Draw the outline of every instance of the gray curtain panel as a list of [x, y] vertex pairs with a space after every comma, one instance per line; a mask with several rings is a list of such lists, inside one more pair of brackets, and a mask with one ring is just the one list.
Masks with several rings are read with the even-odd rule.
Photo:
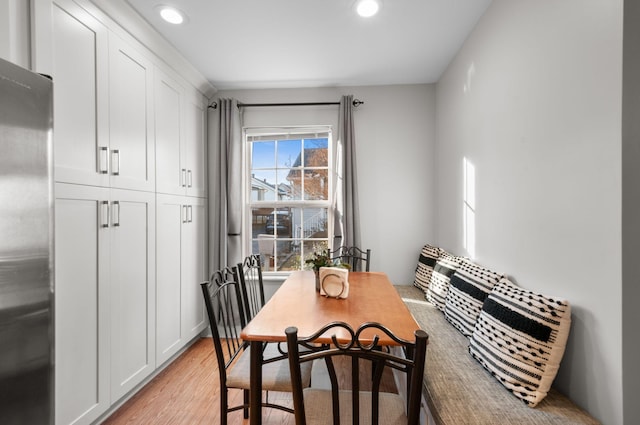
[[334, 230], [334, 237], [333, 250], [341, 245], [348, 246], [360, 246], [359, 204], [358, 200], [356, 158], [355, 136], [353, 116], [353, 95], [346, 95], [341, 97], [339, 113], [338, 140], [336, 154], [340, 157], [337, 162], [340, 167], [337, 181], [341, 183], [339, 189], [336, 205], [337, 209]]
[[242, 260], [242, 154], [242, 130], [241, 116], [235, 99], [217, 99], [217, 109], [209, 108], [209, 210], [210, 236], [209, 241], [210, 273], [224, 267], [234, 265]]

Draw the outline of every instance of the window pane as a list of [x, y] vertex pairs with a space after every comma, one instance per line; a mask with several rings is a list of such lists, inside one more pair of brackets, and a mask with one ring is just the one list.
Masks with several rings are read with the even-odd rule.
[[304, 198], [307, 200], [328, 200], [328, 169], [313, 169], [311, 170], [305, 170], [304, 177]]
[[304, 167], [328, 167], [328, 143], [327, 139], [305, 139], [304, 144]]
[[277, 164], [278, 168], [286, 168], [300, 166], [299, 162], [300, 160], [302, 148], [302, 140], [298, 139], [299, 140], [283, 140], [278, 142]]
[[[305, 139], [304, 142], [305, 150], [312, 150], [320, 152], [324, 152], [324, 156], [316, 159], [319, 161], [315, 166], [321, 166], [325, 167], [328, 166], [328, 138], [319, 138]], [[304, 166], [312, 166], [312, 164], [308, 163]]]
[[[253, 231], [259, 234], [275, 235], [277, 237], [281, 238], [285, 237], [290, 238], [291, 236], [290, 212], [286, 209], [271, 210], [269, 214], [265, 216], [264, 222], [260, 222], [260, 224], [254, 224]], [[254, 213], [260, 210], [258, 209], [253, 209]]]
[[276, 172], [273, 170], [261, 170], [251, 174], [251, 201], [273, 201], [277, 200], [276, 195]]
[[275, 141], [267, 141], [265, 142], [256, 142], [252, 143], [252, 169], [265, 168], [275, 168]]
[[276, 271], [283, 271], [300, 270], [300, 264], [299, 245], [290, 240], [276, 240], [276, 263], [275, 265]]
[[261, 259], [261, 264], [263, 268], [263, 271], [273, 271], [274, 267], [274, 258], [275, 240], [273, 235], [263, 234], [256, 234], [252, 241], [252, 254], [259, 254]]
[[302, 238], [306, 239], [311, 238], [327, 238], [328, 211], [327, 208], [305, 208], [303, 212]]
[[278, 172], [278, 177], [279, 191], [281, 195], [279, 200], [302, 200], [302, 194], [300, 185], [296, 183], [299, 179], [300, 171], [295, 169], [279, 169]]

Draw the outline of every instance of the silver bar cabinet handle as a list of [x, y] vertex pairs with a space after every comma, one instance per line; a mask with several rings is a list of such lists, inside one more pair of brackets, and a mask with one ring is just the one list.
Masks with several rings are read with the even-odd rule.
[[193, 209], [192, 205], [189, 205], [188, 208], [188, 221], [190, 224], [193, 220]]
[[99, 146], [98, 159], [98, 172], [101, 174], [108, 174], [108, 170], [109, 166], [108, 162], [109, 154], [109, 150], [107, 147], [101, 146], [100, 148]]
[[109, 202], [107, 201], [102, 201], [101, 204], [101, 227], [106, 228], [110, 227], [109, 226]]
[[188, 187], [192, 187], [192, 170], [188, 170], [187, 172], [188, 178]]
[[185, 205], [183, 205], [182, 208], [183, 217], [182, 218], [182, 223], [187, 223], [188, 221], [188, 207]]
[[120, 154], [119, 149], [113, 149], [112, 152], [112, 174], [115, 175], [119, 175], [120, 171]]
[[120, 202], [118, 201], [113, 201], [113, 211], [114, 217], [112, 221], [114, 227], [119, 227], [120, 225]]
[[186, 187], [187, 185], [187, 171], [184, 167], [182, 170], [181, 168], [181, 185], [182, 187]]

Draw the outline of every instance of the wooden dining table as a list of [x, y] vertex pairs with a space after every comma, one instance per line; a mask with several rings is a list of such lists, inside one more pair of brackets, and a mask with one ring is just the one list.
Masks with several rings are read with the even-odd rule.
[[[241, 337], [250, 343], [251, 362], [250, 421], [252, 425], [262, 424], [261, 406], [262, 402], [262, 344], [268, 342], [286, 342], [285, 329], [290, 326], [297, 326], [299, 337], [310, 336], [326, 324], [335, 321], [347, 322], [354, 329], [367, 322], [379, 322], [400, 338], [411, 341], [415, 339], [414, 332], [420, 328], [385, 273], [379, 272], [350, 272], [348, 276], [349, 294], [347, 299], [330, 298], [320, 295], [315, 288], [315, 276], [313, 271], [294, 271], [290, 275], [254, 318], [247, 325], [241, 332]], [[379, 335], [378, 345], [397, 345], [392, 339], [385, 335]], [[364, 342], [372, 342], [375, 332], [372, 328], [369, 333], [364, 332], [360, 340]], [[340, 343], [351, 339], [350, 335], [334, 334]], [[322, 336], [317, 342], [331, 343], [331, 335]]]

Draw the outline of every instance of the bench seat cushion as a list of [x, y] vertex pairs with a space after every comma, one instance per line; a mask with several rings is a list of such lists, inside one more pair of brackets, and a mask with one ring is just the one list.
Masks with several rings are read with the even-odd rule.
[[534, 425], [557, 424], [599, 424], [596, 420], [561, 393], [552, 388], [546, 397], [534, 408], [529, 407], [508, 391], [475, 360], [471, 356], [468, 351], [469, 340], [446, 321], [442, 312], [425, 300], [422, 291], [412, 285], [396, 286], [398, 291], [416, 320], [429, 335], [423, 392], [431, 415], [437, 424], [448, 425], [472, 424], [476, 425], [503, 424]]
[[440, 249], [436, 247], [427, 244], [422, 247], [415, 273], [414, 285], [426, 293], [428, 289], [431, 279], [433, 270], [440, 255]]

